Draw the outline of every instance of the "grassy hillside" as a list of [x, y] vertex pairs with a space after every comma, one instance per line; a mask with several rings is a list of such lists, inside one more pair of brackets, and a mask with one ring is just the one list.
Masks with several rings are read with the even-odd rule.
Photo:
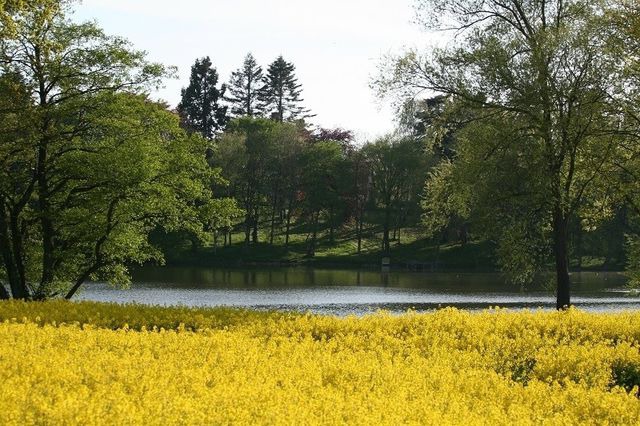
[[[361, 251], [357, 251], [357, 240], [355, 231], [347, 227], [337, 230], [331, 242], [328, 229], [322, 229], [319, 234], [314, 257], [308, 256], [309, 230], [303, 227], [294, 227], [287, 247], [283, 235], [276, 235], [273, 244], [269, 244], [269, 235], [265, 232], [260, 232], [258, 243], [245, 244], [243, 232], [234, 232], [231, 238], [232, 243], [225, 245], [220, 237], [216, 248], [212, 238], [204, 244], [193, 245], [190, 239], [178, 236], [166, 237], [161, 241], [167, 255], [168, 264], [176, 266], [199, 266], [222, 265], [228, 266], [290, 264], [302, 264], [323, 267], [379, 267], [383, 257], [381, 228], [374, 225], [364, 228]], [[471, 240], [464, 244], [457, 242], [438, 243], [434, 238], [428, 238], [421, 228], [402, 228], [399, 238], [392, 240], [390, 257], [393, 267], [410, 269], [421, 268], [425, 270], [452, 271], [476, 271], [481, 272], [499, 270], [494, 253], [495, 245], [488, 241]], [[583, 253], [581, 265], [573, 255], [571, 263], [573, 270], [608, 270], [619, 271], [624, 269], [625, 261], [623, 254], [613, 258], [601, 254], [604, 250], [596, 246], [592, 251]]]
[[[278, 235], [270, 245], [268, 233], [260, 233], [258, 243], [244, 244], [244, 233], [233, 233], [231, 245], [223, 246], [222, 238], [215, 249], [212, 240], [201, 246], [194, 249], [189, 241], [173, 242], [168, 251], [168, 263], [174, 265], [204, 265], [219, 264], [228, 265], [289, 263], [294, 264], [306, 264], [318, 266], [363, 267], [379, 267], [384, 254], [381, 249], [382, 242], [381, 229], [375, 226], [371, 226], [365, 229], [360, 253], [358, 253], [355, 231], [346, 228], [337, 231], [332, 242], [326, 229], [319, 234], [314, 257], [308, 255], [309, 242], [307, 229], [296, 227], [290, 237], [289, 245], [285, 246], [284, 236]], [[438, 245], [433, 239], [427, 238], [420, 229], [404, 228], [391, 245], [391, 252], [389, 256], [394, 266], [444, 270], [468, 270], [489, 271], [496, 270], [493, 254], [492, 244], [485, 242], [470, 242], [463, 245], [459, 243], [449, 243]]]

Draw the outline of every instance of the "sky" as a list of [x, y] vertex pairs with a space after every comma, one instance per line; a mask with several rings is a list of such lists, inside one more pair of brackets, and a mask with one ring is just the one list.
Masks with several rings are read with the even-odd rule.
[[303, 89], [304, 105], [317, 115], [310, 122], [323, 127], [340, 127], [354, 131], [360, 143], [393, 130], [393, 109], [385, 102], [378, 101], [369, 85], [384, 54], [401, 52], [405, 48], [428, 45], [428, 35], [414, 23], [412, 0], [117, 0], [84, 0], [76, 9], [74, 19], [79, 21], [94, 20], [109, 34], [125, 37], [138, 49], [147, 51], [149, 60], [178, 67], [178, 78], [166, 81], [165, 87], [152, 96], [176, 106], [179, 101], [181, 88], [188, 85], [190, 69], [196, 58], [209, 56], [224, 82], [228, 81], [231, 72], [240, 67], [246, 54], [250, 51], [265, 69], [279, 54], [296, 66], [296, 74]]

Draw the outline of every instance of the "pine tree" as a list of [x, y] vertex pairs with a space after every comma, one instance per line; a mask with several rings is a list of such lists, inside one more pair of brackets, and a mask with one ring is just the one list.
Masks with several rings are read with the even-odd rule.
[[208, 139], [212, 139], [217, 132], [223, 129], [228, 120], [227, 113], [227, 107], [220, 104], [226, 90], [226, 85], [222, 84], [219, 90], [216, 86], [219, 78], [217, 70], [213, 67], [209, 57], [197, 59], [191, 69], [190, 85], [182, 90], [182, 98], [178, 108], [184, 127], [191, 131], [198, 132]]
[[244, 62], [242, 67], [232, 73], [228, 87], [229, 95], [225, 99], [231, 103], [231, 114], [236, 117], [241, 116], [263, 116], [265, 106], [262, 101], [263, 97], [261, 93], [264, 85], [262, 67], [258, 65], [253, 55], [250, 52], [245, 58]]
[[301, 106], [303, 99], [300, 98], [301, 92], [301, 86], [298, 82], [295, 76], [295, 65], [284, 60], [280, 55], [274, 62], [269, 65], [265, 79], [265, 85], [262, 95], [265, 105], [266, 112], [270, 114], [271, 118], [279, 122], [290, 121], [312, 117], [309, 110]]

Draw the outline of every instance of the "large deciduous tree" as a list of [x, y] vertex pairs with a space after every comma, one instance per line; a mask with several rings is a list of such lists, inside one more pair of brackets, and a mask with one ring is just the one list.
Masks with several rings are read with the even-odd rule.
[[261, 210], [266, 200], [271, 153], [273, 149], [270, 136], [277, 124], [270, 120], [261, 118], [241, 117], [231, 121], [226, 132], [220, 137], [213, 159], [213, 163], [220, 166], [224, 169], [223, 176], [232, 182], [232, 196], [238, 200], [245, 214], [244, 228], [245, 232], [245, 243], [258, 242], [259, 234], [258, 234]]
[[8, 11], [12, 26], [0, 44], [0, 243], [0, 298], [42, 299], [58, 295], [72, 297], [81, 285], [89, 279], [103, 279], [116, 285], [128, 282], [127, 263], [162, 258], [161, 254], [147, 239], [149, 231], [155, 227], [202, 229], [196, 200], [208, 198], [209, 181], [214, 176], [204, 160], [205, 145], [199, 136], [188, 136], [179, 126], [179, 119], [159, 104], [149, 101], [144, 93], [168, 73], [163, 66], [147, 62], [143, 53], [133, 50], [125, 40], [107, 35], [93, 23], [72, 24], [65, 16], [66, 2], [28, 2], [28, 7]]
[[182, 118], [183, 124], [187, 130], [198, 132], [206, 139], [212, 139], [219, 131], [223, 130], [228, 120], [227, 113], [227, 107], [221, 104], [227, 87], [223, 83], [220, 88], [217, 87], [219, 76], [209, 57], [196, 60], [192, 67], [189, 85], [182, 89], [181, 100], [178, 106], [178, 111]]
[[418, 206], [420, 190], [424, 182], [427, 166], [421, 144], [413, 138], [386, 136], [364, 146], [362, 151], [371, 173], [372, 185], [374, 191], [373, 198], [382, 211], [383, 238], [382, 243], [382, 251], [388, 254], [390, 250], [390, 232], [394, 224], [400, 225], [412, 206]]
[[305, 140], [300, 129], [294, 123], [280, 123], [273, 127], [264, 143], [269, 146], [269, 152], [266, 178], [267, 190], [265, 194], [269, 205], [270, 222], [269, 243], [273, 244], [277, 229], [277, 224], [284, 222], [285, 232], [285, 246], [289, 241], [292, 215], [297, 203], [297, 192], [304, 169], [301, 159], [305, 146]]
[[376, 84], [382, 93], [399, 92], [413, 94], [427, 90], [451, 96], [452, 109], [474, 119], [457, 132], [454, 159], [441, 164], [428, 182], [429, 192], [444, 194], [437, 186], [446, 184], [458, 211], [468, 210], [487, 225], [499, 243], [501, 258], [513, 270], [524, 264], [543, 264], [550, 256], [555, 264], [558, 309], [570, 305], [570, 282], [568, 258], [570, 221], [575, 218], [592, 218], [606, 211], [605, 205], [611, 202], [610, 191], [603, 191], [604, 183], [634, 147], [626, 142], [627, 127], [631, 124], [625, 115], [625, 102], [636, 84], [626, 70], [626, 62], [635, 55], [621, 46], [612, 50], [613, 27], [607, 16], [610, 4], [604, 1], [476, 0], [417, 0], [417, 12], [429, 29], [451, 28], [458, 32], [447, 48], [436, 49], [425, 55], [412, 51], [391, 60]]
[[336, 218], [339, 214], [340, 209], [345, 207], [344, 193], [351, 184], [350, 169], [347, 165], [347, 159], [340, 142], [328, 140], [308, 145], [303, 152], [300, 160], [304, 168], [301, 178], [302, 203], [311, 228], [308, 238], [307, 255], [311, 257], [315, 256], [321, 219], [325, 218], [325, 222], [330, 228], [330, 242], [333, 243]]
[[[640, 4], [636, 1], [629, 1], [621, 0], [614, 4], [618, 7], [610, 9], [606, 15], [607, 19], [611, 19], [614, 35], [610, 48], [613, 54], [624, 58], [626, 66], [624, 75], [630, 80], [626, 87], [626, 94], [632, 101], [625, 103], [625, 116], [631, 128], [626, 130], [630, 139], [640, 140], [640, 57], [637, 53], [640, 49]], [[630, 278], [630, 284], [636, 287], [640, 286], [640, 184], [640, 158], [637, 154], [637, 150], [627, 148], [625, 152], [627, 157], [626, 161], [619, 161], [615, 163], [617, 173], [609, 175], [609, 187], [618, 188], [619, 203], [631, 212], [628, 225], [625, 230], [627, 241], [626, 247], [627, 267], [627, 273]]]
[[214, 164], [222, 167], [224, 176], [230, 183], [226, 194], [237, 199], [245, 213], [244, 227], [246, 244], [258, 242], [260, 218], [266, 214], [269, 218], [269, 242], [273, 244], [276, 234], [276, 225], [285, 221], [285, 242], [287, 244], [293, 211], [297, 204], [297, 192], [299, 188], [303, 165], [300, 159], [305, 144], [300, 130], [294, 123], [279, 123], [263, 118], [253, 118], [245, 116], [231, 121], [227, 130], [219, 138], [213, 160]]

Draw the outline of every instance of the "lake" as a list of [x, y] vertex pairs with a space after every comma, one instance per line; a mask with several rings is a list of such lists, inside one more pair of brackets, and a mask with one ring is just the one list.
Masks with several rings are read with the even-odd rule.
[[[427, 311], [449, 306], [467, 309], [484, 309], [497, 306], [516, 309], [529, 308], [553, 309], [555, 305], [554, 293], [540, 285], [525, 290], [508, 283], [502, 275], [493, 273], [425, 273], [404, 271], [380, 272], [368, 270], [341, 270], [300, 267], [274, 268], [205, 268], [145, 267], [134, 271], [132, 288], [126, 290], [114, 289], [103, 283], [88, 283], [77, 299], [124, 303], [131, 302], [157, 305], [228, 306], [267, 310], [271, 309], [305, 311], [323, 314], [346, 315], [361, 315], [383, 309], [396, 313], [404, 312], [408, 310]], [[622, 274], [611, 272], [584, 272], [572, 274], [573, 288], [572, 303], [582, 309], [600, 311], [640, 309], [640, 297], [634, 296], [624, 287], [626, 280]]]

